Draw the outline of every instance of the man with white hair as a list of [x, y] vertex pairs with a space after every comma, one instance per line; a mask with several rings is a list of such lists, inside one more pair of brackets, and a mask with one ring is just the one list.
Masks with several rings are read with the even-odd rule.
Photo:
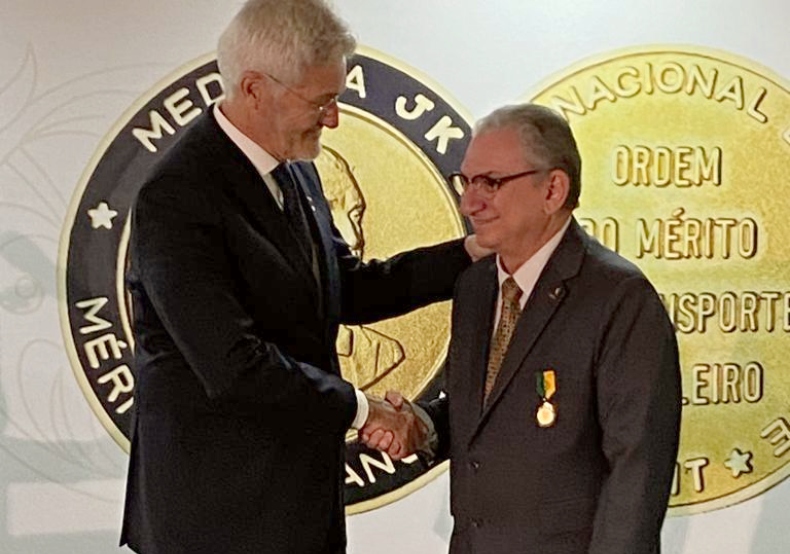
[[128, 283], [133, 309], [136, 393], [126, 502], [121, 542], [144, 554], [254, 553], [337, 554], [346, 551], [343, 502], [344, 438], [349, 427], [389, 425], [401, 430], [396, 439], [406, 448], [419, 438], [408, 418], [381, 400], [368, 398], [341, 377], [335, 346], [339, 323], [360, 324], [397, 315], [451, 296], [455, 278], [471, 262], [462, 240], [401, 254], [386, 262], [361, 263], [334, 228], [314, 165], [309, 161], [319, 154], [322, 128], [338, 126], [338, 96], [345, 88], [346, 60], [356, 46], [344, 23], [320, 0], [250, 0], [243, 7], [219, 40], [218, 61], [228, 95], [220, 105], [196, 120], [147, 177], [133, 207]]
[[[581, 158], [569, 124], [555, 111], [533, 103], [501, 107], [478, 121], [459, 172], [450, 179], [462, 191], [461, 212], [471, 220], [479, 243], [497, 253], [472, 265], [459, 278], [454, 295], [451, 338], [445, 370], [446, 394], [416, 409], [434, 429], [421, 449], [451, 459], [451, 510], [454, 517], [450, 554], [660, 554], [660, 529], [665, 516], [678, 449], [681, 408], [681, 379], [675, 331], [658, 295], [648, 278], [634, 265], [589, 236], [573, 217], [581, 193]], [[380, 429], [362, 435], [368, 444], [399, 458], [411, 452]], [[386, 396], [401, 411], [412, 414], [415, 407], [392, 392]]]

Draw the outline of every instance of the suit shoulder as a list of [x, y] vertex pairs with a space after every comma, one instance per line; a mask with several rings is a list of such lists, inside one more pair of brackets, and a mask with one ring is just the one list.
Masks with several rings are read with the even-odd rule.
[[220, 137], [213, 137], [206, 127], [205, 121], [201, 120], [185, 130], [175, 143], [170, 147], [152, 167], [145, 181], [160, 180], [168, 176], [178, 175], [182, 178], [192, 176], [204, 175], [214, 164], [218, 155], [215, 148], [212, 144]]
[[635, 304], [645, 303], [657, 306], [661, 304], [660, 295], [650, 280], [638, 266], [591, 238], [579, 276], [579, 283], [584, 283], [584, 289], [588, 291], [595, 291], [595, 296], [600, 304], [601, 313], [609, 313], [624, 303]]
[[495, 255], [491, 255], [472, 263], [461, 272], [456, 282], [456, 293], [471, 289], [473, 290], [480, 286], [480, 284], [491, 278], [496, 278], [496, 259]]
[[599, 274], [601, 278], [613, 283], [630, 280], [647, 280], [647, 278], [641, 269], [637, 265], [610, 249], [602, 245], [595, 239], [590, 237], [586, 250], [585, 261], [585, 272]]
[[138, 193], [138, 201], [142, 197], [169, 195], [178, 195], [184, 200], [191, 197], [197, 200], [209, 198], [212, 184], [221, 184], [225, 178], [223, 168], [233, 161], [233, 150], [228, 145], [229, 139], [225, 138], [210, 113], [196, 120], [161, 157], [145, 175]]
[[188, 128], [182, 138], [173, 145], [151, 169], [144, 179], [133, 202], [133, 221], [139, 223], [141, 218], [153, 216], [162, 218], [164, 214], [189, 213], [205, 221], [215, 221], [218, 216], [218, 209], [223, 203], [221, 196], [222, 175], [217, 175], [219, 162], [205, 143], [198, 129]]

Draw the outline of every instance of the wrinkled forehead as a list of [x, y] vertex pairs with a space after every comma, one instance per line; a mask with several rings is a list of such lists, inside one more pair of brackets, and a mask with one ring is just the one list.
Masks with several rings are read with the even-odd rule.
[[293, 88], [304, 90], [310, 90], [318, 94], [326, 94], [334, 96], [340, 95], [346, 89], [346, 61], [344, 57], [340, 57], [325, 62], [307, 65], [293, 72], [294, 76], [289, 85]]
[[512, 127], [502, 127], [504, 128], [485, 129], [475, 133], [472, 138], [465, 154], [461, 167], [462, 172], [469, 177], [490, 171], [505, 170], [511, 170], [522, 166], [530, 157], [525, 148], [518, 130]]

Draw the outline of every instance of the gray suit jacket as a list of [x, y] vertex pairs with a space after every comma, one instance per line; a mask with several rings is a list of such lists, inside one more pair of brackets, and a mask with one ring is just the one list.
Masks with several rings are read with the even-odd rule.
[[[487, 407], [482, 408], [483, 383], [498, 289], [494, 257], [476, 263], [459, 278], [454, 298], [452, 335], [447, 364], [447, 396], [426, 407], [437, 426], [442, 453], [451, 457], [451, 504], [455, 525], [450, 549], [452, 554], [657, 554], [660, 530], [666, 509], [678, 444], [681, 404], [678, 353], [674, 331], [655, 289], [635, 266], [588, 236], [574, 220], [545, 268], [521, 316]], [[551, 400], [557, 415], [553, 426], [538, 426], [535, 413], [542, 402], [537, 390], [537, 376], [548, 369], [556, 373], [556, 392]]]

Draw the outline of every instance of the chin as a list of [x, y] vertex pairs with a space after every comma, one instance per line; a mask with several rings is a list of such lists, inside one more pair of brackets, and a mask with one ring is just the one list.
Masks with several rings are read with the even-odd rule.
[[492, 235], [478, 229], [474, 229], [478, 245], [484, 248], [489, 249], [496, 250], [496, 246], [498, 243]]
[[318, 157], [321, 151], [321, 142], [317, 140], [313, 143], [305, 143], [297, 149], [292, 157], [292, 159], [311, 161]]

